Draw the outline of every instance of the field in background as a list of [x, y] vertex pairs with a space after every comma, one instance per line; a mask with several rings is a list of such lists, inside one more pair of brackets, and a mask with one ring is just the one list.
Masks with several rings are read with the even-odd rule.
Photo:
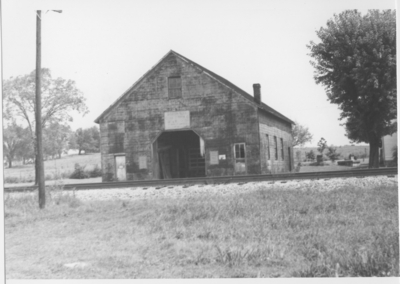
[[341, 166], [337, 165], [337, 161], [334, 162], [330, 161], [324, 161], [323, 165], [321, 165], [317, 166], [315, 162], [302, 162], [301, 165], [299, 172], [301, 173], [304, 172], [311, 172], [332, 171], [341, 171], [348, 170], [363, 169], [368, 168], [368, 164], [369, 160], [368, 158], [364, 159], [360, 159], [360, 163], [353, 166], [352, 167], [348, 166]]
[[39, 211], [37, 204], [37, 196], [29, 194], [5, 194], [5, 233], [6, 275], [8, 279], [55, 278], [162, 278], [272, 277], [399, 276], [399, 241], [398, 190], [396, 185], [355, 187], [345, 186], [341, 189], [321, 192], [305, 187], [301, 190], [266, 190], [259, 186], [257, 190], [235, 195], [209, 195], [124, 201], [100, 201], [82, 202], [73, 195], [57, 191], [49, 192], [47, 208]]
[[[92, 170], [96, 165], [101, 166], [100, 153], [92, 153], [92, 154], [63, 156], [61, 159], [57, 159], [44, 161], [45, 173], [45, 179], [47, 180], [61, 178], [66, 178], [74, 171], [74, 167], [76, 163], [80, 164], [82, 166], [86, 166], [86, 170]], [[4, 169], [4, 178], [6, 184], [8, 180], [17, 180], [20, 182], [34, 182], [34, 164], [28, 164], [26, 165], [18, 165], [14, 167]]]
[[[350, 154], [351, 154], [355, 155], [359, 157], [363, 154], [365, 154], [369, 155], [369, 147], [368, 145], [364, 146], [360, 146], [354, 145], [355, 146], [348, 145], [344, 145], [346, 146], [333, 146], [337, 148], [336, 152], [341, 154], [341, 158], [339, 159], [344, 159], [344, 158], [348, 159]], [[293, 153], [296, 164], [297, 162], [298, 164], [296, 152], [299, 151], [301, 152], [301, 162], [303, 162], [306, 158], [305, 153], [310, 151], [313, 150], [314, 154], [317, 155], [319, 154], [317, 147], [297, 147], [293, 149]], [[325, 154], [329, 151], [325, 150], [324, 152]]]

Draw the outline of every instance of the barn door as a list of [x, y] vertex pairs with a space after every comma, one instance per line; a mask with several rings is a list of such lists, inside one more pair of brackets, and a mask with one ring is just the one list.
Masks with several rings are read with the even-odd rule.
[[122, 181], [126, 180], [126, 163], [125, 156], [115, 156], [116, 174], [116, 176], [118, 181]]

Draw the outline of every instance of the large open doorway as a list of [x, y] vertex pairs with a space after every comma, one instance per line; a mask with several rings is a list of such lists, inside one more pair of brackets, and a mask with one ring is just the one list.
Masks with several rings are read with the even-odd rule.
[[184, 130], [186, 131], [163, 132], [154, 143], [154, 153], [158, 157], [155, 159], [159, 162], [154, 166], [158, 169], [155, 171], [160, 179], [199, 177], [205, 177], [204, 141], [196, 133], [190, 130]]

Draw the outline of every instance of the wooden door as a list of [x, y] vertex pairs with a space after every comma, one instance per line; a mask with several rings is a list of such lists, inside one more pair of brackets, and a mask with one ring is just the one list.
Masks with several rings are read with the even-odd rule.
[[122, 181], [126, 180], [126, 163], [125, 156], [115, 156], [116, 174], [116, 176], [118, 181]]

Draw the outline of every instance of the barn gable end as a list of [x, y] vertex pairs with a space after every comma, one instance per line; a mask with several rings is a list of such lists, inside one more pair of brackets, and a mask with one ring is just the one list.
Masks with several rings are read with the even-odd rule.
[[[143, 76], [95, 121], [100, 124], [103, 180], [118, 180], [117, 174], [125, 166], [126, 179], [132, 180], [200, 176], [213, 176], [243, 174], [257, 174], [261, 173], [258, 104], [243, 95], [230, 83], [210, 71], [174, 52], [170, 51], [160, 62]], [[238, 157], [237, 149], [245, 149], [245, 158]], [[198, 169], [188, 171], [189, 166]]]

